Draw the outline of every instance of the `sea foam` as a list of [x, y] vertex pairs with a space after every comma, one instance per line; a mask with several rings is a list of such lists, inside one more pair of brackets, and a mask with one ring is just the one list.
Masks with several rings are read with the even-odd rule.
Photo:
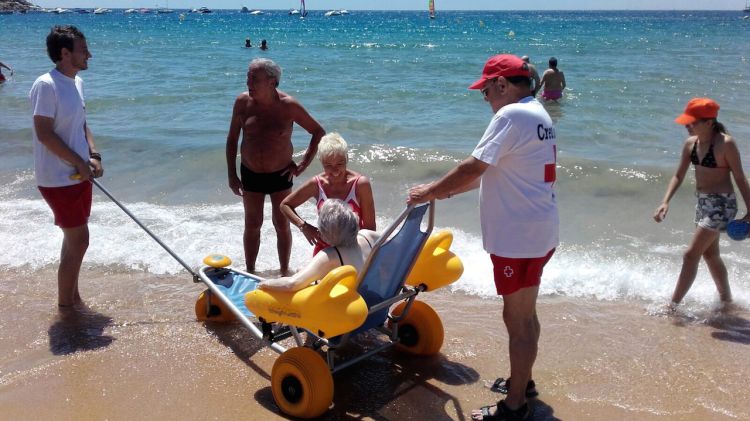
[[[544, 271], [540, 294], [591, 298], [599, 300], [639, 300], [651, 302], [666, 302], [670, 296], [680, 269], [681, 246], [665, 244], [641, 244], [634, 238], [630, 243], [612, 245], [605, 241], [584, 245], [562, 243]], [[235, 266], [245, 269], [242, 241], [243, 225], [243, 209], [241, 204], [211, 205], [157, 205], [143, 202], [125, 203], [131, 212], [190, 266], [198, 267], [207, 254], [220, 253], [232, 257]], [[103, 267], [115, 271], [139, 271], [156, 274], [175, 274], [185, 273], [183, 268], [113, 203], [98, 195], [95, 199], [89, 224], [91, 237], [84, 265]], [[0, 214], [5, 215], [0, 222], [0, 244], [4, 248], [0, 258], [0, 266], [9, 269], [32, 270], [57, 265], [62, 237], [61, 231], [53, 225], [51, 212], [41, 199], [0, 200]], [[496, 297], [490, 260], [482, 245], [481, 237], [458, 228], [440, 227], [434, 229], [450, 229], [454, 235], [452, 250], [462, 259], [465, 269], [462, 278], [449, 288], [454, 292], [489, 297]], [[736, 300], [742, 307], [750, 303], [750, 286], [742, 275], [750, 264], [749, 259], [735, 250], [724, 254]], [[261, 272], [278, 270], [278, 262], [274, 229], [270, 219], [271, 208], [268, 201], [265, 206], [265, 222], [262, 229], [262, 241], [256, 267]], [[715, 287], [707, 271], [702, 268], [685, 302], [707, 306], [716, 301]], [[291, 268], [303, 266], [311, 257], [311, 247], [294, 227]], [[311, 205], [302, 205], [297, 210], [305, 220], [316, 221], [315, 208]], [[0, 190], [0, 197], [12, 193], [13, 187], [24, 183], [26, 176]], [[381, 216], [377, 221], [379, 227], [385, 227], [391, 220]]]

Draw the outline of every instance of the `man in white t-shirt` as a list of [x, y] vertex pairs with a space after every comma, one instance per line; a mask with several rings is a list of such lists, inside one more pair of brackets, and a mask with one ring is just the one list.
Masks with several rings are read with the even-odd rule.
[[[83, 304], [78, 289], [78, 279], [81, 265], [89, 243], [88, 221], [92, 199], [92, 187], [91, 178], [101, 176], [103, 172], [100, 155], [96, 150], [93, 137], [87, 126], [83, 90], [83, 82], [77, 73], [88, 68], [87, 60], [91, 58], [84, 35], [74, 26], [54, 26], [46, 39], [48, 55], [55, 64], [55, 69], [39, 77], [34, 83], [29, 94], [33, 112], [33, 125], [35, 172], [38, 188], [53, 212], [55, 222], [62, 230], [64, 235], [58, 272], [58, 304], [61, 310]], [[70, 178], [76, 174], [80, 175], [77, 179]]]
[[497, 292], [504, 297], [503, 317], [509, 336], [509, 349], [512, 381], [500, 379], [496, 382], [497, 387], [508, 394], [505, 400], [472, 412], [472, 419], [509, 420], [528, 419], [531, 413], [525, 399], [538, 395], [531, 374], [537, 351], [540, 327], [536, 312], [536, 299], [543, 269], [559, 242], [558, 228], [559, 222], [554, 188], [556, 153], [555, 131], [552, 120], [541, 104], [532, 96], [528, 65], [518, 57], [511, 55], [496, 55], [487, 61], [481, 78], [468, 88], [480, 90], [495, 114], [472, 155], [435, 182], [410, 188], [408, 203], [420, 203], [443, 198], [480, 187], [480, 217], [484, 248], [490, 254]]

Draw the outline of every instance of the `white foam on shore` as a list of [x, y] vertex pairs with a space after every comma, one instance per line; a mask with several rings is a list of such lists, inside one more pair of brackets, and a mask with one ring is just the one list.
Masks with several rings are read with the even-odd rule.
[[[620, 300], [641, 300], [665, 304], [670, 299], [679, 273], [684, 245], [642, 244], [635, 242], [630, 244], [609, 245], [605, 243], [595, 243], [585, 246], [564, 243], [559, 246], [551, 260], [545, 268], [540, 289], [540, 295], [563, 295], [571, 297], [584, 297], [607, 301]], [[490, 259], [482, 248], [481, 238], [454, 230], [455, 237], [452, 249], [462, 258], [465, 270], [463, 277], [450, 288], [454, 290], [487, 297], [496, 295]], [[736, 304], [746, 308], [750, 307], [750, 283], [745, 275], [750, 268], [750, 263], [746, 257], [733, 251], [723, 254]], [[719, 300], [714, 283], [705, 265], [701, 265], [697, 277], [684, 302], [690, 307], [712, 306]]]
[[[585, 245], [562, 243], [545, 270], [540, 291], [543, 295], [555, 294], [604, 300], [643, 300], [651, 302], [666, 302], [670, 297], [679, 272], [683, 245], [642, 243], [636, 238], [622, 238], [616, 244], [604, 240]], [[165, 206], [138, 202], [125, 204], [139, 219], [190, 266], [198, 267], [206, 254], [219, 253], [231, 256], [237, 267], [244, 268], [243, 240], [243, 209], [240, 203], [225, 205], [191, 205]], [[113, 203], [98, 194], [95, 199], [89, 225], [91, 234], [90, 247], [85, 259], [85, 265], [108, 267], [113, 271], [132, 270], [160, 274], [183, 274], [183, 268]], [[53, 265], [58, 261], [62, 234], [52, 223], [52, 215], [46, 204], [41, 199], [18, 199], [15, 190], [28, 183], [28, 176], [24, 176], [0, 189], [0, 229], [0, 267], [32, 270]], [[464, 263], [465, 271], [461, 279], [450, 287], [453, 291], [488, 297], [495, 297], [490, 260], [483, 249], [480, 236], [452, 227], [455, 236], [452, 248]], [[745, 275], [750, 269], [750, 260], [736, 247], [729, 247], [723, 254], [736, 302], [743, 307], [750, 307], [750, 282]], [[270, 204], [267, 200], [261, 247], [256, 266], [258, 271], [270, 271], [278, 269], [275, 234], [270, 218]], [[689, 305], [711, 306], [717, 299], [715, 286], [703, 264], [686, 300]], [[292, 227], [294, 237], [291, 267], [296, 268], [304, 264], [311, 255], [311, 248], [296, 228]], [[315, 221], [315, 209], [311, 204], [298, 207], [299, 214], [308, 221]], [[380, 216], [377, 226], [385, 227], [391, 220]]]
[[[139, 202], [126, 204], [129, 210], [146, 226], [190, 266], [197, 267], [206, 255], [216, 253], [229, 255], [239, 267], [245, 267], [242, 241], [243, 229], [243, 205], [162, 206]], [[95, 201], [89, 222], [90, 236], [90, 246], [84, 264], [119, 267], [158, 274], [177, 274], [183, 271], [181, 265], [171, 257], [133, 221], [112, 202]], [[0, 214], [4, 215], [0, 224], [0, 245], [5, 252], [0, 256], [0, 266], [35, 269], [57, 263], [62, 239], [62, 232], [52, 225], [52, 215], [46, 204], [40, 200], [17, 199], [0, 205]], [[262, 242], [256, 268], [261, 271], [278, 269], [278, 260], [274, 240]], [[292, 267], [302, 264], [311, 253], [302, 236], [295, 233], [292, 257]], [[275, 233], [270, 218], [270, 202], [266, 207], [267, 218], [262, 230], [263, 239], [275, 239]]]

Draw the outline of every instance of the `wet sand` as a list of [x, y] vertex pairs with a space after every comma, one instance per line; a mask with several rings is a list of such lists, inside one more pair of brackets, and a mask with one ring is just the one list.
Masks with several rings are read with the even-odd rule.
[[[88, 268], [83, 273], [80, 292], [92, 310], [76, 317], [61, 318], [57, 313], [55, 272], [51, 269], [31, 272], [1, 269], [0, 306], [4, 311], [0, 323], [0, 418], [17, 420], [242, 419], [282, 419], [272, 399], [269, 380], [276, 353], [263, 346], [238, 325], [213, 325], [196, 322], [192, 308], [202, 288], [187, 276], [155, 276], [126, 269], [106, 271]], [[678, 317], [651, 315], [650, 305], [642, 302], [603, 302], [542, 296], [538, 308], [543, 331], [534, 376], [541, 396], [533, 403], [535, 420], [643, 420], [660, 419], [695, 420], [750, 419], [747, 385], [750, 372], [750, 312], [743, 310], [721, 315], [709, 313]], [[465, 420], [471, 410], [501, 398], [487, 387], [496, 377], [508, 375], [507, 336], [501, 322], [501, 301], [441, 291], [420, 296], [437, 309], [445, 325], [445, 342], [440, 356], [424, 359], [407, 356], [391, 349], [335, 375], [334, 406], [323, 419], [412, 420]], [[370, 336], [353, 346], [357, 349], [379, 341]]]

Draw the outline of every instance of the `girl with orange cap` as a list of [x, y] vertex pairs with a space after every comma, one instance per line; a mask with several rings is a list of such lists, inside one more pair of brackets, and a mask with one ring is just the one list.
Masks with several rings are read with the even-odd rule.
[[[676, 118], [674, 122], [686, 126], [689, 136], [684, 143], [678, 168], [670, 181], [662, 203], [658, 206], [653, 217], [658, 222], [664, 221], [669, 209], [669, 202], [683, 181], [688, 168], [692, 162], [695, 170], [697, 206], [695, 220], [696, 230], [683, 258], [683, 263], [670, 305], [671, 310], [682, 301], [695, 279], [701, 256], [706, 263], [717, 288], [722, 303], [729, 303], [732, 299], [726, 268], [720, 256], [719, 243], [720, 232], [725, 231], [728, 223], [733, 220], [737, 212], [737, 203], [730, 175], [731, 174], [744, 200], [746, 209], [750, 211], [750, 188], [742, 167], [739, 150], [734, 140], [717, 120], [719, 104], [708, 98], [695, 98], [689, 101], [683, 114]], [[750, 222], [750, 214], [746, 214], [742, 220]]]

